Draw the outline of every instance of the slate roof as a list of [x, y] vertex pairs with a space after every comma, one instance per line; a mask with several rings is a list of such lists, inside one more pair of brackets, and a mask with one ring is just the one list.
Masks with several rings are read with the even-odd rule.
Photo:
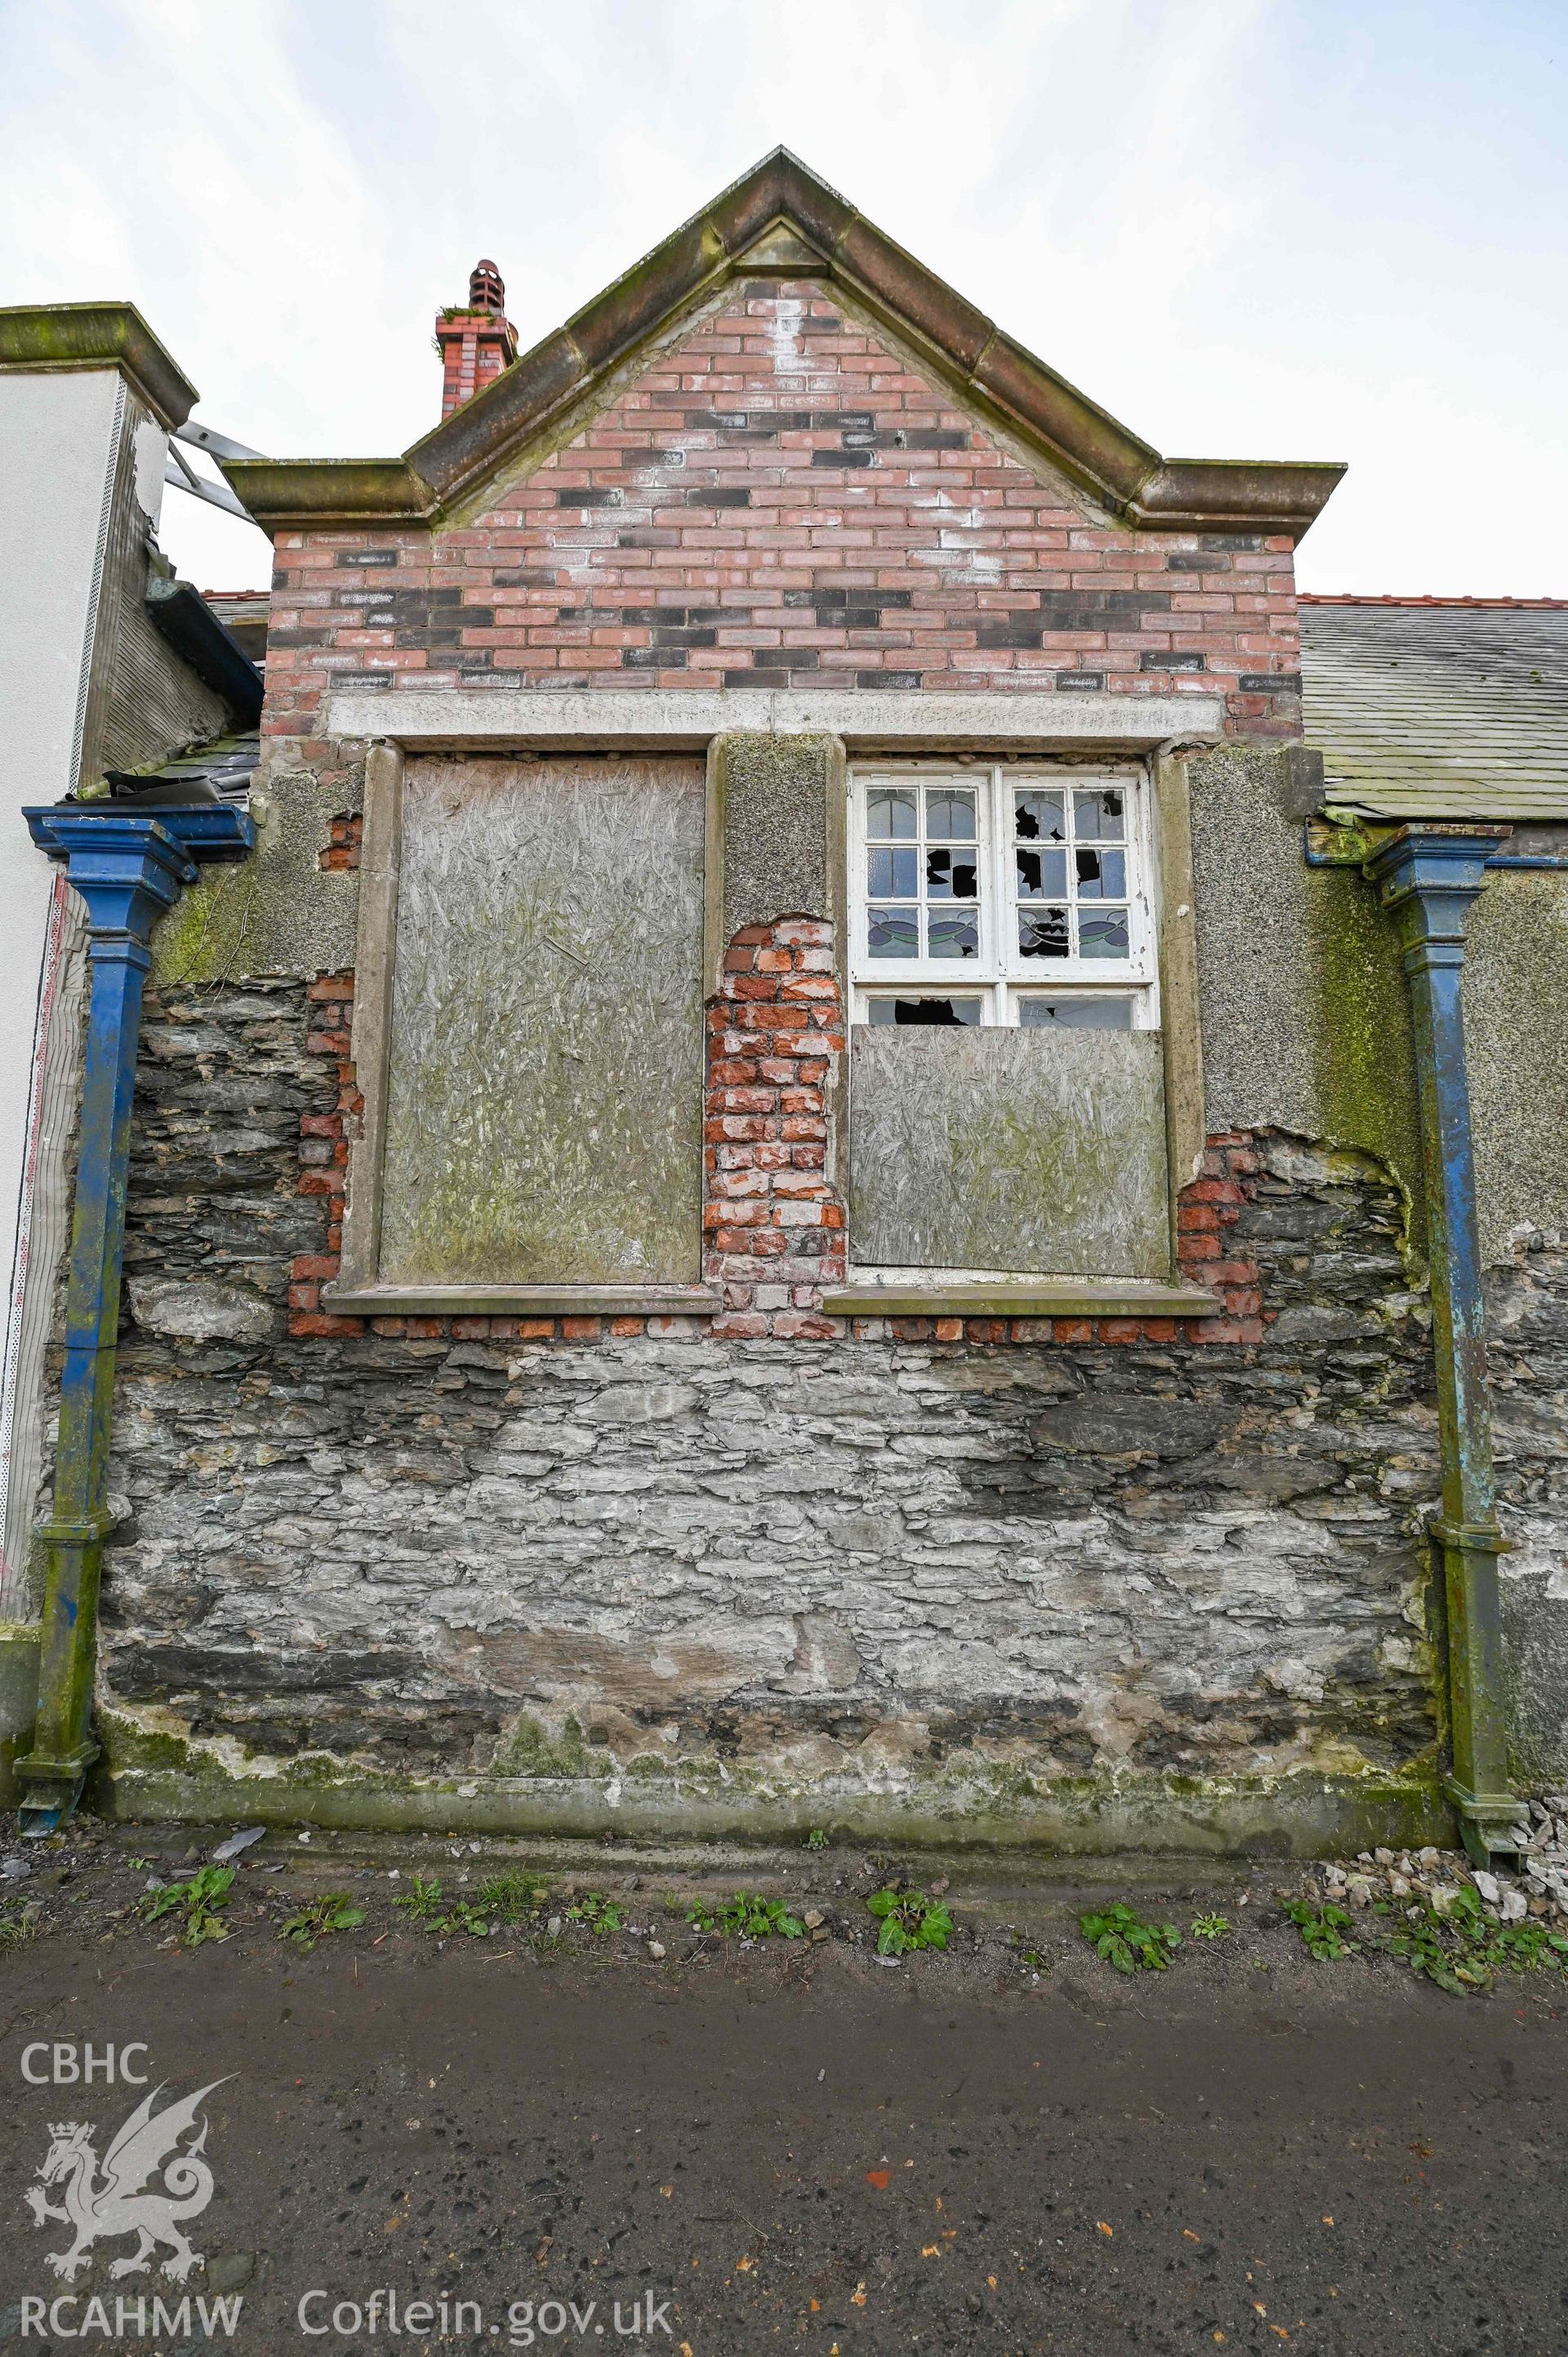
[[1568, 820], [1568, 600], [1303, 597], [1300, 616], [1305, 742], [1324, 755], [1327, 804], [1382, 816], [1465, 819]]
[[112, 781], [129, 792], [160, 783], [192, 785], [208, 782], [220, 800], [245, 808], [251, 782], [260, 759], [260, 731], [251, 730], [211, 740], [134, 772], [106, 772]]

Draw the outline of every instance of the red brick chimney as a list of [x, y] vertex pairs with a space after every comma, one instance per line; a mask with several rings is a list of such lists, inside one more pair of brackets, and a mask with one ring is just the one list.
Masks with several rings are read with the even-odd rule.
[[517, 334], [504, 315], [504, 285], [494, 262], [480, 260], [471, 274], [467, 307], [452, 308], [436, 315], [435, 333], [444, 365], [442, 415], [445, 419], [496, 377], [517, 355]]

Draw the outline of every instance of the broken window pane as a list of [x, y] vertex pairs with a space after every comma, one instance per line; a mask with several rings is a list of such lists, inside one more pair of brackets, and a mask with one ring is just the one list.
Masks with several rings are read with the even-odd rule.
[[928, 918], [928, 955], [934, 959], [975, 958], [979, 950], [978, 911], [955, 909], [950, 912], [932, 911]]
[[868, 950], [871, 957], [887, 959], [916, 959], [919, 953], [918, 912], [912, 909], [873, 907], [868, 911]]
[[870, 1002], [867, 1019], [875, 1026], [978, 1027], [981, 1021], [982, 1001], [978, 998], [944, 996], [935, 997], [875, 999]]
[[1019, 899], [1064, 898], [1067, 891], [1067, 854], [1065, 849], [1031, 850], [1020, 844], [1015, 849], [1017, 891]]
[[1074, 830], [1077, 840], [1099, 840], [1120, 841], [1124, 839], [1123, 795], [1116, 790], [1105, 789], [1090, 792], [1076, 792]]
[[972, 854], [930, 847], [926, 856], [928, 897], [970, 900], [977, 898], [977, 866]]
[[1018, 913], [1018, 938], [1020, 953], [1026, 957], [1067, 958], [1069, 951], [1068, 911], [1061, 906], [1019, 908]]
[[913, 845], [908, 848], [871, 848], [868, 852], [868, 888], [872, 894], [881, 897], [915, 899], [918, 894], [918, 853]]
[[1064, 842], [1066, 834], [1063, 794], [1031, 788], [1015, 790], [1015, 831], [1019, 841]]
[[1133, 1011], [1131, 999], [1074, 996], [1050, 999], [1031, 994], [1017, 999], [1018, 1019], [1021, 1028], [1057, 1028], [1131, 1030]]
[[916, 800], [913, 791], [886, 789], [871, 791], [867, 799], [867, 836], [872, 839], [914, 839], [917, 834]]
[[929, 840], [975, 841], [975, 798], [973, 790], [945, 788], [928, 789], [926, 800], [926, 830]]
[[1078, 892], [1080, 899], [1123, 898], [1126, 890], [1124, 852], [1108, 850], [1103, 852], [1081, 847], [1074, 851]]
[[1085, 959], [1108, 959], [1125, 960], [1129, 955], [1128, 910], [1123, 908], [1083, 909], [1079, 917], [1079, 955]]

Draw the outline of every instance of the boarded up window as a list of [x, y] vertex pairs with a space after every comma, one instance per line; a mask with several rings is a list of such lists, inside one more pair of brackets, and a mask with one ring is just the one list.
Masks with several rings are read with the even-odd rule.
[[703, 770], [694, 759], [551, 756], [533, 759], [412, 760], [405, 770], [388, 1082], [379, 1274], [392, 1284], [693, 1284], [700, 1273]]
[[851, 1233], [858, 1264], [1090, 1276], [1168, 1277], [1170, 1268], [1162, 1052], [1158, 1033], [1084, 1028], [974, 1028], [856, 1026], [852, 1032]]

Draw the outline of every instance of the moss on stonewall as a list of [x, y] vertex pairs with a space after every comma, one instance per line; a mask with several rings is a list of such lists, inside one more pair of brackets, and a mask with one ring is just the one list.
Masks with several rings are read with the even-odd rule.
[[1328, 1140], [1373, 1154], [1392, 1173], [1412, 1208], [1412, 1242], [1422, 1250], [1424, 1233], [1420, 1132], [1409, 999], [1397, 939], [1371, 888], [1355, 870], [1314, 870], [1308, 880], [1307, 908], [1314, 941], [1316, 982], [1321, 1011], [1316, 1039], [1318, 1091]]

